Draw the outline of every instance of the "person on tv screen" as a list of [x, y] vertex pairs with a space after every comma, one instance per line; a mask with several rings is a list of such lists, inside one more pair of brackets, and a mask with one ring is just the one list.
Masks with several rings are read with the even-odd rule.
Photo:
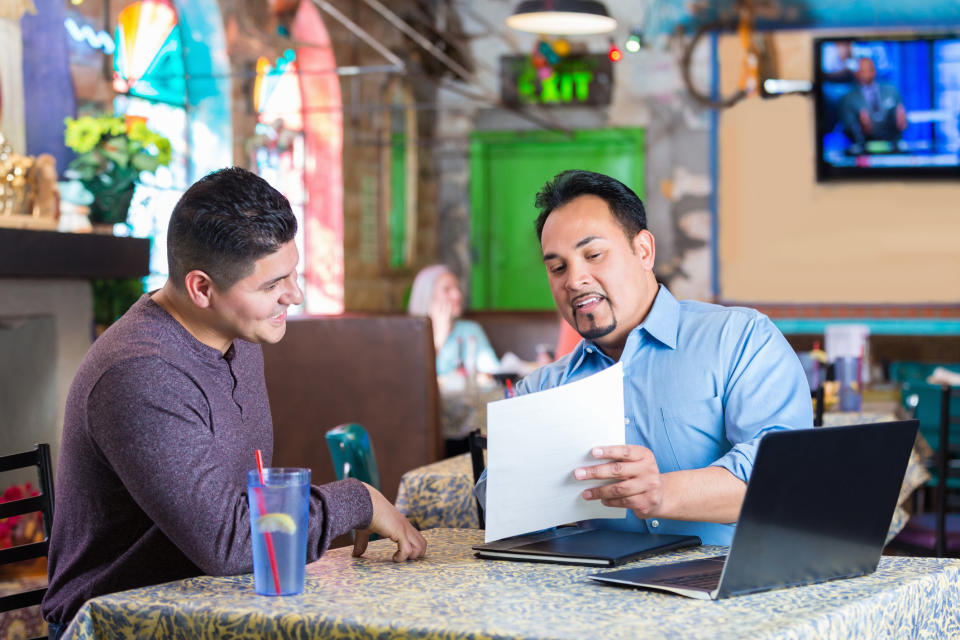
[[907, 125], [906, 111], [897, 88], [891, 84], [876, 82], [876, 69], [872, 58], [860, 57], [855, 75], [857, 86], [843, 97], [840, 107], [840, 116], [845, 134], [851, 139], [850, 153], [861, 153], [871, 147], [867, 143], [873, 141], [883, 141], [891, 143], [890, 151], [899, 148], [901, 135]]

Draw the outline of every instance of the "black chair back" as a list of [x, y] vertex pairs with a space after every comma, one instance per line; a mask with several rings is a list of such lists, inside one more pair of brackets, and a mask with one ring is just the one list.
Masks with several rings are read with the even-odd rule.
[[[474, 485], [478, 482], [485, 467], [484, 452], [487, 446], [487, 438], [481, 434], [480, 430], [473, 430], [468, 436], [468, 443], [471, 460], [474, 479]], [[482, 507], [477, 499], [476, 501], [479, 525], [481, 529], [485, 529], [485, 521]]]
[[[916, 555], [928, 555], [930, 551], [937, 557], [956, 556], [960, 551], [960, 514], [956, 514], [957, 502], [951, 502], [951, 492], [955, 493], [960, 485], [960, 443], [956, 442], [956, 429], [960, 421], [960, 415], [951, 416], [951, 404], [960, 402], [960, 388], [944, 385], [940, 388], [938, 426], [935, 434], [927, 432], [926, 439], [933, 445], [933, 437], [937, 437], [932, 463], [928, 468], [935, 477], [933, 512], [923, 512], [919, 506], [894, 541], [895, 546]], [[918, 394], [910, 393], [904, 397], [905, 405], [912, 414], [916, 415], [922, 403]], [[953, 434], [954, 442], [949, 441]]]
[[957, 443], [950, 443], [951, 425], [960, 424], [960, 417], [951, 415], [950, 409], [952, 402], [960, 402], [960, 387], [954, 387], [947, 385], [943, 385], [941, 395], [941, 416], [939, 432], [939, 446], [935, 455], [935, 460], [937, 471], [936, 500], [935, 504], [936, 524], [936, 533], [935, 552], [938, 557], [944, 557], [948, 549], [947, 515], [948, 511], [947, 497], [948, 491], [948, 482], [951, 476], [960, 476], [960, 469], [958, 463], [960, 459], [960, 448]]
[[816, 427], [823, 426], [824, 412], [824, 388], [821, 383], [817, 388], [811, 390], [811, 396], [814, 402], [814, 419], [813, 426]]
[[[17, 470], [34, 466], [38, 468], [40, 495], [0, 504], [0, 519], [37, 512], [41, 512], [44, 532], [44, 540], [0, 550], [0, 565], [4, 565], [47, 556], [53, 516], [53, 479], [49, 444], [38, 444], [36, 450], [0, 457], [0, 472]], [[45, 587], [0, 597], [0, 612], [23, 608], [40, 604], [46, 591]]]

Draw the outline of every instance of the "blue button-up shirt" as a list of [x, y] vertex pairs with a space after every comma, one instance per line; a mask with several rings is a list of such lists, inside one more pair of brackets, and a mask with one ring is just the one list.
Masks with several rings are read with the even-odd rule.
[[[647, 318], [629, 334], [620, 359], [624, 367], [625, 443], [645, 446], [653, 452], [661, 473], [715, 466], [723, 467], [746, 483], [751, 474], [759, 440], [765, 433], [782, 429], [812, 427], [813, 416], [809, 388], [799, 360], [786, 340], [768, 317], [750, 308], [726, 307], [694, 301], [677, 301], [662, 284]], [[523, 394], [548, 389], [592, 375], [616, 363], [589, 340], [582, 340], [572, 353], [534, 372], [518, 383], [517, 392]], [[630, 510], [625, 520], [595, 520], [596, 526], [660, 533], [697, 534], [705, 544], [730, 545], [735, 525], [669, 520], [658, 518], [639, 519]]]

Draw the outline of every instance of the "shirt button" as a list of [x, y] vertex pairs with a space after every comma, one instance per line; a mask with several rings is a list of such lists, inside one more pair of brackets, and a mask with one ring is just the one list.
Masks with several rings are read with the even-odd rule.
[[625, 417], [624, 419], [624, 423], [629, 425], [630, 419]]
[[587, 353], [591, 353], [593, 352], [592, 348], [588, 347], [587, 346], [586, 351]]
[[657, 528], [659, 525], [659, 521], [654, 519], [655, 520], [651, 520], [649, 523], [652, 528]]

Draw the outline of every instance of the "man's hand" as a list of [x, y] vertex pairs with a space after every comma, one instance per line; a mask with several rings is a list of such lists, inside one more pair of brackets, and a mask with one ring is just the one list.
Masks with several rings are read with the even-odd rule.
[[605, 506], [630, 508], [640, 519], [657, 515], [663, 504], [664, 490], [661, 474], [653, 454], [648, 448], [636, 445], [619, 445], [594, 448], [591, 453], [595, 458], [612, 460], [603, 464], [575, 469], [574, 476], [578, 479], [609, 479], [617, 481], [600, 487], [585, 490], [582, 495], [587, 500], [600, 500]]
[[897, 105], [896, 110], [896, 122], [898, 130], [901, 131], [905, 130], [908, 124], [906, 111], [904, 106], [902, 103]]
[[439, 351], [452, 331], [453, 321], [453, 306], [448, 300], [444, 299], [439, 301], [433, 301], [428, 310], [428, 315], [431, 320], [435, 343], [435, 348]]
[[872, 120], [868, 111], [865, 108], [860, 110], [858, 115], [860, 124], [862, 129], [864, 133], [868, 135], [872, 133], [873, 124]]
[[366, 551], [370, 535], [374, 533], [394, 541], [398, 547], [392, 558], [395, 563], [423, 557], [426, 549], [426, 542], [422, 535], [410, 523], [379, 491], [368, 484], [364, 484], [370, 494], [373, 507], [373, 515], [369, 528], [357, 531], [352, 556], [359, 557]]

